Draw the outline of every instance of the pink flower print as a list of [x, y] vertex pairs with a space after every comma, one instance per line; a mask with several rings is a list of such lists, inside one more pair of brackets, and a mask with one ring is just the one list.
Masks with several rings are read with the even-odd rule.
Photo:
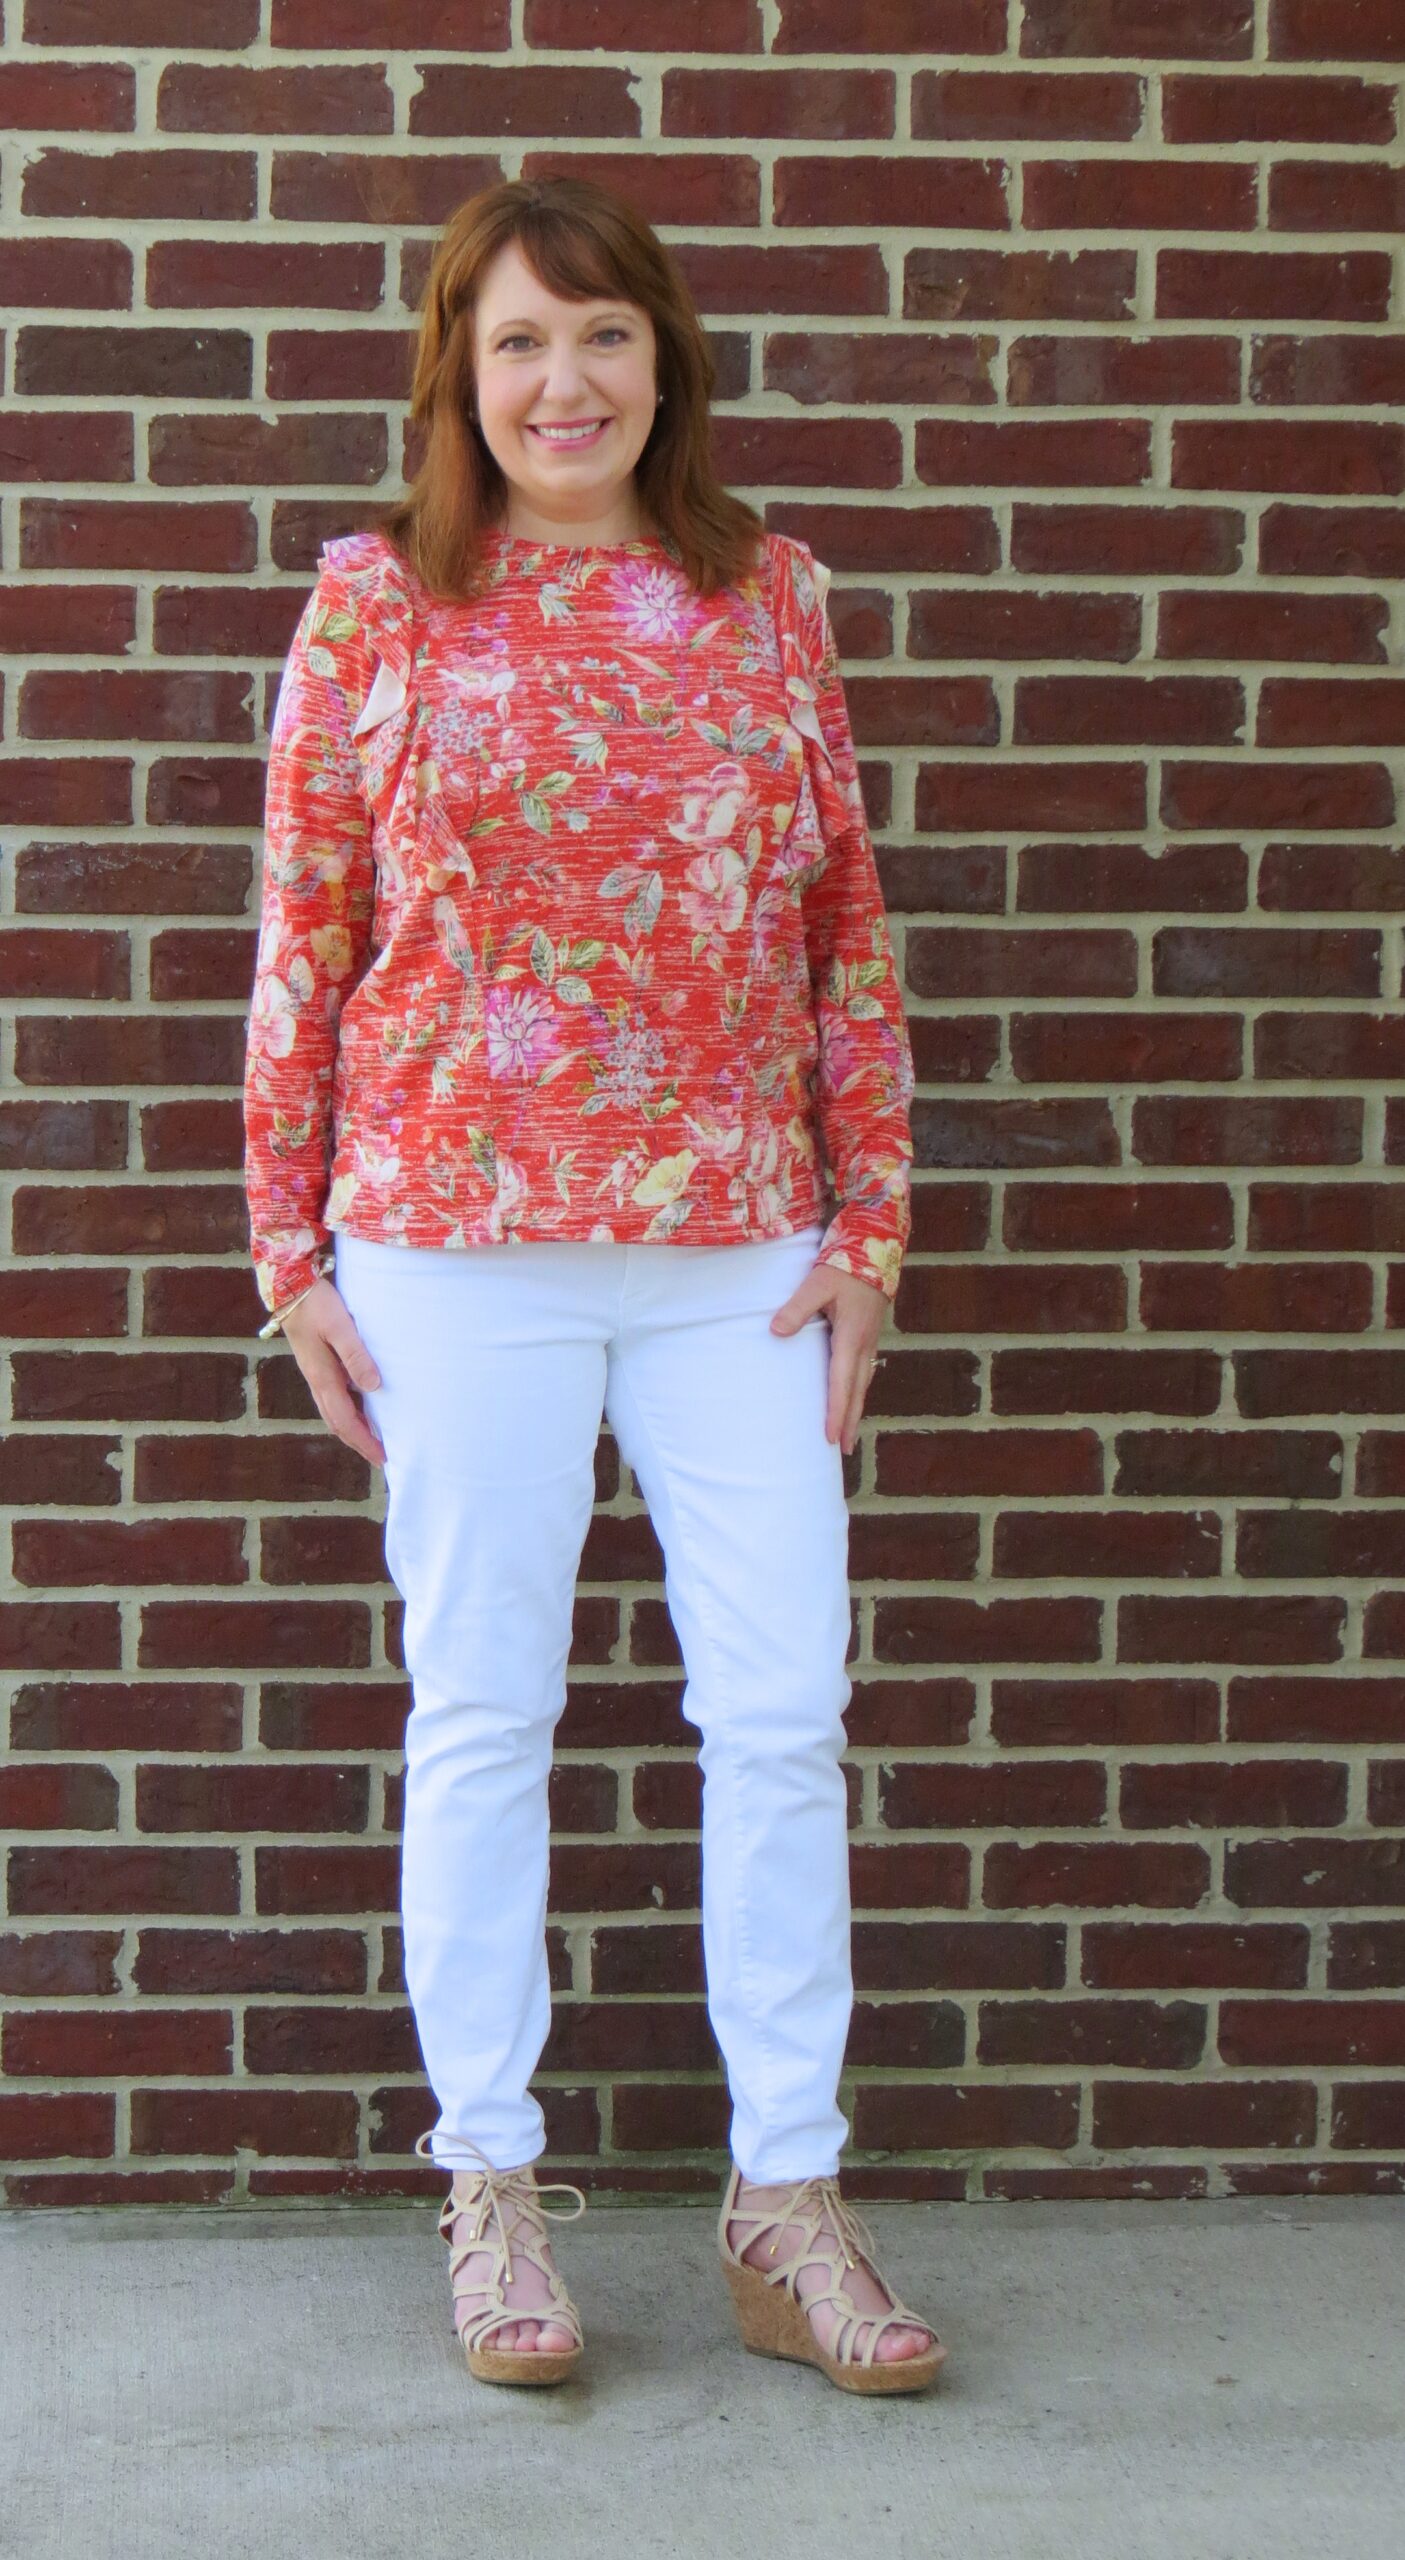
[[823, 1075], [828, 1089], [835, 1094], [842, 1094], [850, 1078], [861, 1070], [863, 1050], [852, 1024], [830, 1006], [821, 1005], [818, 1023]]
[[497, 983], [488, 987], [485, 998], [486, 1038], [490, 1074], [494, 1077], [531, 1083], [560, 1049], [554, 1012], [544, 990]]
[[685, 639], [691, 630], [695, 608], [688, 581], [676, 566], [624, 560], [612, 575], [612, 592], [621, 612], [641, 644], [650, 645]]
[[699, 857], [688, 865], [686, 877], [690, 885], [681, 891], [679, 902], [684, 915], [697, 932], [709, 938], [737, 930], [744, 918], [747, 900], [747, 871], [740, 856], [728, 848]]
[[699, 845], [724, 841], [733, 836], [742, 813], [749, 810], [753, 798], [752, 783], [744, 769], [733, 760], [724, 760], [715, 765], [701, 787], [683, 792], [681, 820], [669, 821], [668, 832], [683, 843]]

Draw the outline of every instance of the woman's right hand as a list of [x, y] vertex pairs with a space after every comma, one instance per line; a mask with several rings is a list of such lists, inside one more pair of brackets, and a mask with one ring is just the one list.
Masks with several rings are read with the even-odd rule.
[[375, 1465], [384, 1466], [386, 1451], [376, 1431], [357, 1405], [352, 1392], [379, 1388], [382, 1381], [374, 1360], [358, 1334], [347, 1306], [330, 1278], [324, 1277], [291, 1310], [281, 1326], [324, 1422], [340, 1440]]

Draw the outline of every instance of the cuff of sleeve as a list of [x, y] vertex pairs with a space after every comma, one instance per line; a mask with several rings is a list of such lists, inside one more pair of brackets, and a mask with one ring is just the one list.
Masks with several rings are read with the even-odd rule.
[[332, 1275], [335, 1267], [335, 1254], [330, 1252], [319, 1261], [310, 1258], [300, 1266], [281, 1266], [279, 1273], [279, 1281], [285, 1281], [291, 1276], [302, 1281], [281, 1302], [267, 1323], [259, 1329], [257, 1339], [268, 1338], [280, 1330], [287, 1315], [308, 1296], [321, 1279]]
[[863, 1228], [841, 1211], [830, 1227], [816, 1258], [876, 1288], [890, 1303], [897, 1295], [903, 1257], [903, 1242], [889, 1230]]

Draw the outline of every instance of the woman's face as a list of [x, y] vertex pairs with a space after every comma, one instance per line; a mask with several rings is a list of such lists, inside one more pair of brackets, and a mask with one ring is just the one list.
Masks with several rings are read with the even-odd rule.
[[[605, 296], [584, 301], [560, 298], [536, 277], [515, 241], [507, 243], [485, 272], [475, 312], [474, 350], [478, 419], [485, 441], [508, 482], [509, 529], [548, 539], [558, 525], [583, 539], [627, 539], [637, 526], [638, 506], [633, 474], [656, 414], [655, 335], [649, 315], [637, 305]], [[552, 426], [584, 428], [577, 436], [552, 437]]]

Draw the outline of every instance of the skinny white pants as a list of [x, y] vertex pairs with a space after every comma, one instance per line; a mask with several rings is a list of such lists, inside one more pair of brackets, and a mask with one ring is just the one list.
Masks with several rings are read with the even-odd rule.
[[405, 1976], [427, 2074], [441, 2111], [429, 2147], [448, 2167], [465, 2139], [501, 2170], [532, 2162], [546, 2149], [545, 2116], [528, 2086], [551, 2028], [547, 1957], [548, 1789], [554, 1730], [565, 1703], [576, 1577], [595, 1498], [595, 1451], [603, 1412], [645, 1499], [666, 1563], [665, 1594], [687, 1674], [682, 1712], [701, 1734], [703, 1944], [709, 2015], [728, 2075], [732, 2157], [758, 2183], [834, 2174], [850, 2127], [835, 2098], [853, 2005], [843, 1717], [850, 1699], [848, 1523], [840, 1447], [825, 1438], [830, 1326], [820, 1314], [786, 1337], [769, 1323], [813, 1263], [823, 1229], [722, 1246], [539, 1241], [436, 1250], [335, 1235], [335, 1282], [383, 1379], [363, 1400], [386, 1448], [386, 1567], [404, 1602], [404, 1652], [411, 1683], [401, 1873]]

